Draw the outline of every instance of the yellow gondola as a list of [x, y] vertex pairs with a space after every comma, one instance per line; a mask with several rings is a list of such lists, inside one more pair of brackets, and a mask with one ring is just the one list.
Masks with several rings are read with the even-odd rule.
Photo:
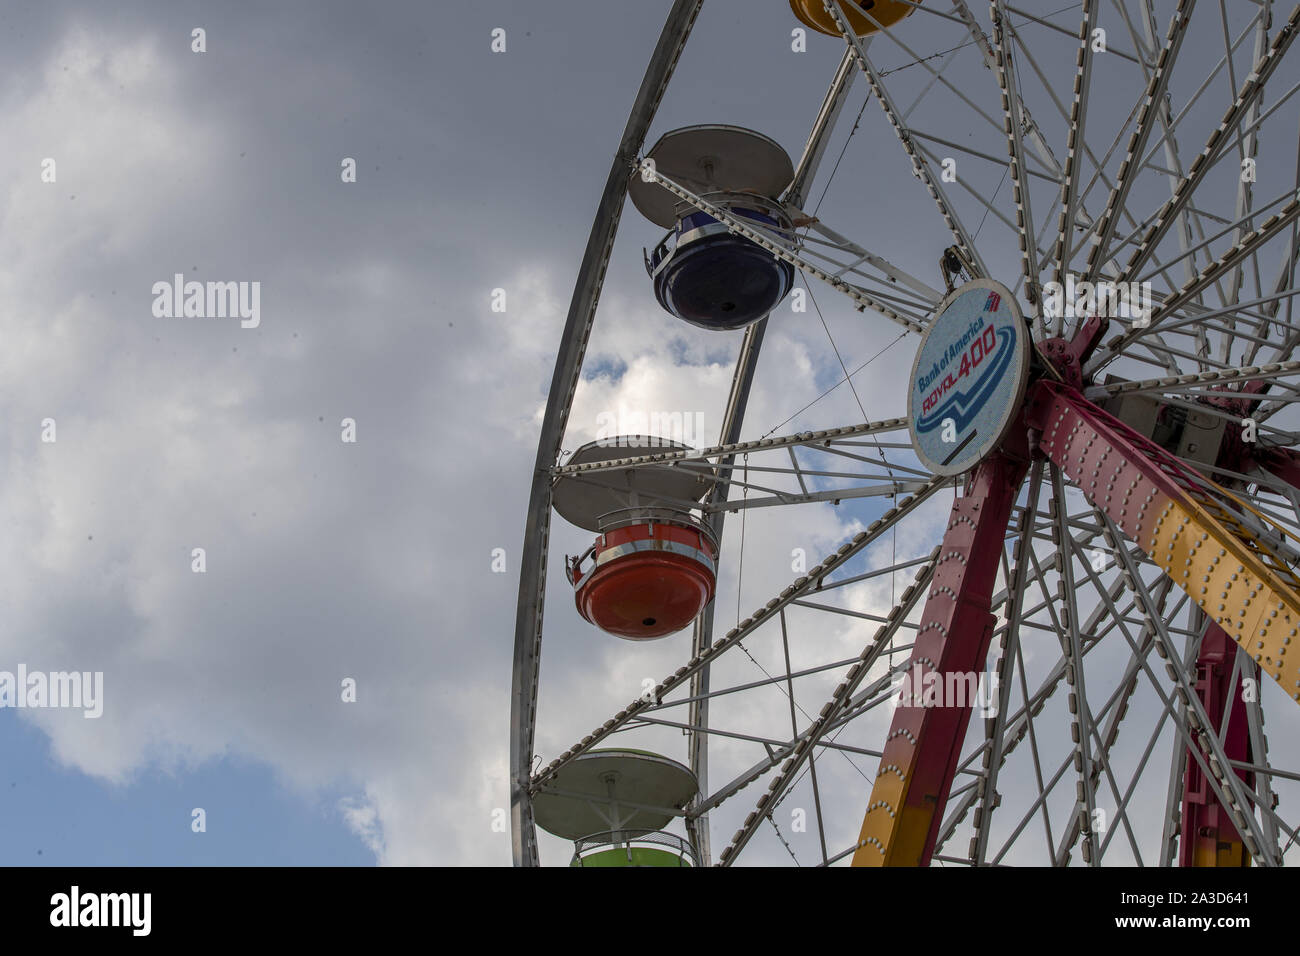
[[[841, 5], [847, 17], [850, 26], [859, 37], [879, 32], [879, 28], [864, 16], [864, 12], [886, 29], [896, 24], [912, 12], [914, 5], [898, 0], [842, 0]], [[840, 36], [834, 21], [821, 0], [790, 0], [790, 5], [797, 18], [806, 25], [821, 33], [833, 36]]]

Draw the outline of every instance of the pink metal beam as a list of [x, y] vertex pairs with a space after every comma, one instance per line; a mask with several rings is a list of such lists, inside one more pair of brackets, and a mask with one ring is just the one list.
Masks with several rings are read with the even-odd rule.
[[[1196, 760], [1188, 759], [1184, 779], [1181, 824], [1180, 867], [1240, 867], [1249, 865], [1250, 857], [1230, 816], [1209, 785], [1204, 772]], [[1211, 721], [1215, 733], [1221, 733], [1224, 711], [1228, 709], [1227, 732], [1222, 746], [1229, 759], [1250, 762], [1251, 758], [1242, 677], [1233, 680], [1234, 662], [1239, 649], [1222, 628], [1210, 621], [1203, 639], [1197, 663], [1196, 691]], [[1238, 770], [1238, 776], [1253, 788], [1253, 774]]]
[[[921, 695], [921, 700], [909, 701], [905, 695], [894, 715], [853, 864], [857, 866], [928, 866], [974, 704], [965, 694], [959, 700], [947, 699], [948, 688], [966, 687], [983, 672], [996, 618], [991, 613], [991, 596], [1013, 504], [1028, 469], [1028, 460], [997, 451], [974, 470], [966, 494], [954, 502], [907, 671], [907, 689]], [[921, 694], [927, 685], [944, 696], [936, 702]]]

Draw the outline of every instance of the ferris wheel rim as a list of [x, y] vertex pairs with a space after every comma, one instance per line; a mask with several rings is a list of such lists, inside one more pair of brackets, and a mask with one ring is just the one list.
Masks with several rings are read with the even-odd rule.
[[550, 468], [557, 456], [607, 263], [615, 238], [631, 170], [683, 48], [703, 4], [703, 0], [674, 0], [631, 109], [619, 149], [613, 160], [570, 305], [539, 439], [520, 563], [520, 583], [513, 659], [510, 728], [510, 808], [513, 859], [516, 865], [539, 864], [529, 787], [532, 769], [537, 686], [551, 502]]

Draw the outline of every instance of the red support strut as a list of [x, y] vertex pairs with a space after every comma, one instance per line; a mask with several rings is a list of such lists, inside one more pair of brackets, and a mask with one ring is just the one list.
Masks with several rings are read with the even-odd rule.
[[[990, 604], [1011, 511], [1028, 468], [1028, 461], [997, 451], [974, 470], [967, 494], [954, 503], [908, 667], [906, 688], [922, 698], [909, 707], [906, 694], [895, 712], [853, 862], [855, 866], [929, 866], [974, 703], [968, 690], [983, 672], [995, 623]], [[952, 688], [964, 688], [956, 700], [948, 699]], [[930, 699], [929, 689], [934, 688], [938, 699]]]
[[[1211, 789], [1199, 764], [1189, 755], [1184, 776], [1180, 848], [1180, 867], [1244, 867], [1250, 865], [1250, 857], [1230, 816]], [[1215, 622], [1209, 622], [1203, 639], [1197, 664], [1196, 690], [1216, 733], [1221, 733], [1226, 702], [1231, 698], [1223, 747], [1229, 760], [1251, 761], [1251, 757], [1242, 677], [1232, 681], [1235, 658], [1240, 648]], [[1253, 788], [1253, 774], [1238, 770], [1237, 775]]]

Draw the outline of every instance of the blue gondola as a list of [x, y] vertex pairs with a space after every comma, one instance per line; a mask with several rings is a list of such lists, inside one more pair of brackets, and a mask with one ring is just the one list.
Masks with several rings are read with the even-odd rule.
[[[671, 314], [695, 326], [712, 330], [738, 330], [764, 317], [790, 293], [794, 279], [794, 266], [777, 258], [747, 238], [731, 234], [727, 226], [705, 212], [695, 211], [679, 220], [676, 227], [646, 259], [646, 269], [654, 281], [654, 291], [659, 304]], [[786, 227], [764, 212], [735, 206], [729, 210], [736, 216], [772, 230]]]

